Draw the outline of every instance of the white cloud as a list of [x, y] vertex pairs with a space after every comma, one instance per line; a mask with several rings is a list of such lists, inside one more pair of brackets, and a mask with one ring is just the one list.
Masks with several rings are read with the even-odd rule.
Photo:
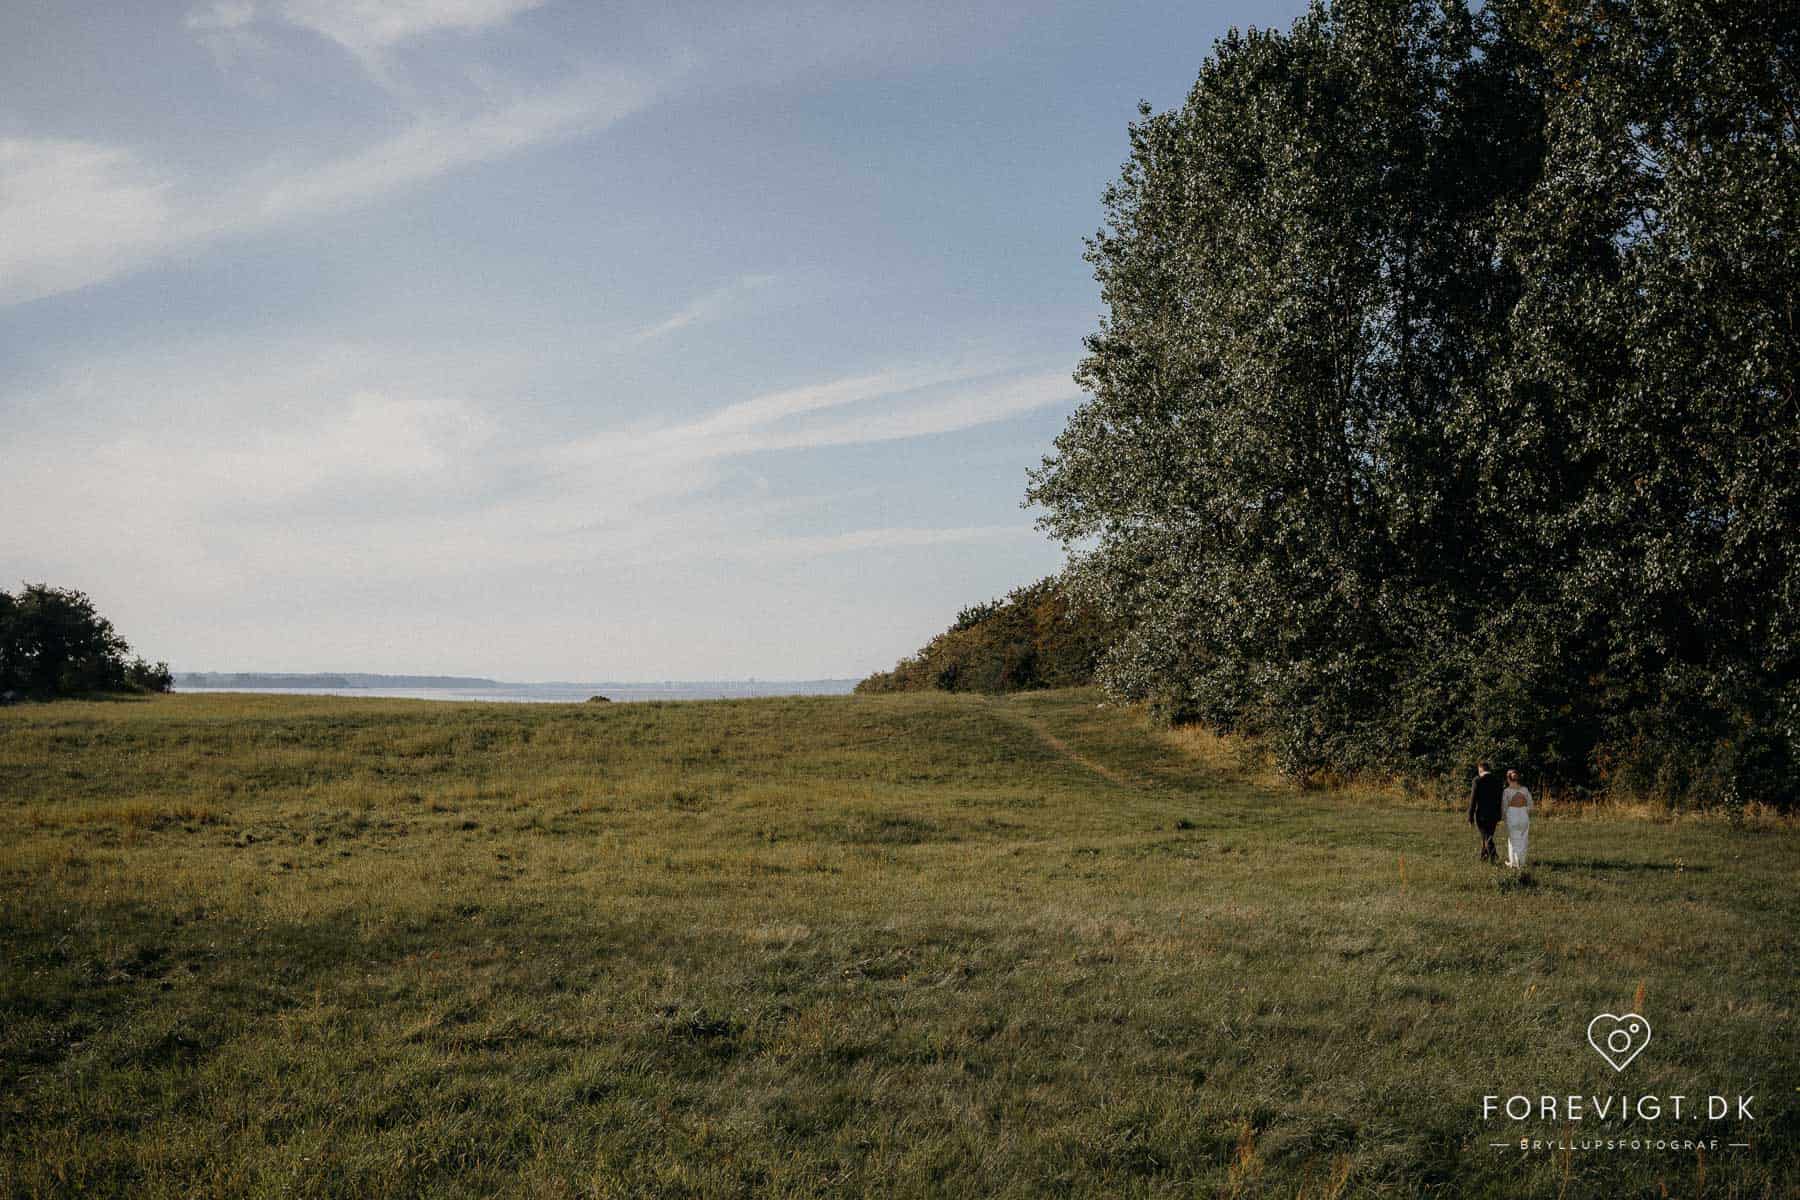
[[255, 4], [250, 0], [215, 0], [214, 3], [199, 6], [189, 12], [185, 22], [189, 29], [202, 33], [224, 32], [242, 30], [254, 21], [256, 14]]
[[252, 0], [216, 0], [190, 10], [185, 21], [186, 26], [213, 55], [221, 67], [231, 66], [242, 56], [267, 49], [267, 41], [255, 30], [256, 8]]
[[16, 138], [0, 140], [0, 304], [76, 289], [136, 266], [155, 256], [169, 239], [178, 219], [170, 201], [170, 186], [126, 150], [82, 141]]
[[[992, 422], [1073, 393], [1049, 373], [1000, 378], [954, 366], [898, 368], [766, 393], [673, 426], [598, 434], [568, 450], [558, 436], [508, 426], [498, 410], [437, 390], [433, 381], [456, 378], [485, 392], [502, 391], [517, 363], [385, 358], [371, 347], [305, 347], [284, 361], [256, 351], [189, 346], [163, 360], [90, 364], [28, 399], [45, 416], [9, 453], [15, 519], [0, 524], [0, 558], [38, 556], [52, 544], [74, 564], [106, 560], [122, 571], [176, 571], [188, 585], [231, 584], [249, 570], [273, 578], [326, 578], [356, 572], [427, 579], [460, 573], [606, 562], [617, 566], [694, 561], [796, 560], [862, 551], [1035, 536], [1028, 524], [865, 528], [796, 536], [771, 532], [799, 512], [825, 512], [842, 497], [793, 497], [752, 478], [731, 460], [763, 451], [903, 438]], [[123, 393], [133, 397], [129, 411], [99, 408]], [[817, 420], [856, 409], [860, 419]]]
[[[700, 461], [763, 452], [870, 443], [950, 432], [1001, 420], [1077, 397], [1078, 391], [1065, 372], [1046, 372], [995, 379], [991, 368], [933, 367], [900, 368], [769, 393], [730, 405], [689, 422], [648, 430], [607, 432], [574, 444], [560, 453], [568, 462], [592, 464], [626, 461]], [[850, 420], [808, 423], [801, 420], [811, 414], [884, 400], [890, 404]]]
[[256, 26], [284, 25], [323, 37], [353, 55], [376, 81], [389, 88], [397, 86], [392, 58], [395, 49], [438, 32], [468, 34], [505, 23], [543, 4], [546, 0], [283, 0], [258, 6], [254, 0], [214, 0], [188, 11], [186, 23], [221, 59], [228, 60], [244, 49], [267, 47]]
[[711, 290], [696, 298], [668, 317], [631, 333], [623, 340], [625, 345], [638, 346], [674, 334], [697, 324], [717, 319], [729, 313], [748, 295], [775, 282], [775, 275], [755, 274], [741, 276], [736, 280]]
[[89, 142], [42, 139], [0, 139], [0, 305], [28, 301], [73, 290], [130, 272], [175, 251], [222, 238], [259, 232], [286, 222], [352, 207], [470, 166], [599, 130], [646, 106], [660, 86], [645, 76], [622, 74], [585, 76], [561, 87], [465, 115], [420, 118], [402, 132], [366, 148], [311, 167], [256, 171], [234, 182], [180, 189], [128, 150]]
[[422, 479], [459, 468], [485, 443], [495, 429], [492, 420], [455, 398], [398, 396], [366, 389], [349, 395], [344, 403], [315, 422], [277, 432], [261, 432], [215, 448], [188, 468], [214, 485], [217, 494], [268, 500], [295, 497], [319, 488]]
[[403, 132], [364, 150], [279, 180], [249, 195], [247, 223], [258, 225], [348, 207], [405, 186], [540, 145], [560, 141], [604, 127], [645, 106], [655, 94], [657, 86], [645, 78], [617, 75], [588, 77], [545, 94], [527, 97], [471, 116], [452, 118], [424, 117]]
[[[804, 628], [848, 601], [796, 592], [817, 579], [899, 579], [897, 556], [975, 545], [970, 559], [1032, 563], [1043, 540], [1025, 518], [965, 510], [936, 524], [890, 482], [820, 490], [811, 464], [745, 457], [771, 447], [842, 444], [853, 437], [896, 438], [995, 421], [1067, 390], [1048, 371], [997, 377], [972, 367], [899, 367], [764, 393], [666, 426], [595, 434], [572, 456], [563, 430], [500, 398], [524, 394], [530, 355], [507, 348], [413, 350], [360, 343], [244, 343], [214, 339], [94, 357], [43, 383], [0, 389], [0, 410], [18, 432], [6, 442], [9, 518], [0, 522], [0, 557], [21, 577], [70, 582], [104, 598], [143, 649], [187, 667], [453, 669], [544, 678], [601, 674], [819, 673], [791, 663], [798, 646], [835, 671], [889, 660], [907, 646], [869, 645], [866, 632]], [[902, 607], [950, 603], [899, 586], [887, 600]], [[929, 629], [938, 619], [921, 608], [896, 627]], [[573, 645], [589, 667], [557, 665]]]
[[317, 32], [360, 55], [384, 49], [432, 33], [446, 31], [469, 32], [504, 23], [543, 4], [546, 0], [288, 0], [279, 7], [280, 16], [288, 23]]
[[821, 424], [789, 432], [772, 432], [762, 440], [759, 449], [794, 449], [871, 443], [948, 433], [1015, 417], [1033, 410], [1076, 399], [1080, 393], [1066, 371], [1048, 371], [994, 381], [966, 379], [956, 391], [925, 402], [903, 405], [853, 420]]

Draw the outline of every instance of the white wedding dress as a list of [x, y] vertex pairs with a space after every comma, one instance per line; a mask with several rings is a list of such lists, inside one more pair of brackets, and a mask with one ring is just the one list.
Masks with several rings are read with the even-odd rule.
[[[1529, 827], [1529, 814], [1534, 802], [1530, 791], [1523, 787], [1507, 788], [1503, 793], [1502, 800], [1508, 839], [1508, 863], [1510, 867], [1521, 869], [1525, 867]], [[1514, 806], [1513, 801], [1521, 797], [1524, 801], [1523, 806]]]

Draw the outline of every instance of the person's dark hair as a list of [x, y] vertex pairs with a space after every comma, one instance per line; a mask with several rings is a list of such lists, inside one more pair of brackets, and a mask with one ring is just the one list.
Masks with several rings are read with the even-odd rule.
[[1488, 761], [1479, 759], [1476, 765], [1478, 772], [1488, 772], [1490, 768]]

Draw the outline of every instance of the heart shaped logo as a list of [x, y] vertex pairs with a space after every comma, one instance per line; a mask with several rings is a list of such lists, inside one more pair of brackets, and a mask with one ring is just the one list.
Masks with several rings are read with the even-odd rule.
[[1651, 1026], [1647, 1019], [1636, 1013], [1622, 1014], [1600, 1013], [1593, 1018], [1588, 1027], [1587, 1034], [1590, 1045], [1617, 1071], [1622, 1071], [1647, 1045], [1651, 1036]]

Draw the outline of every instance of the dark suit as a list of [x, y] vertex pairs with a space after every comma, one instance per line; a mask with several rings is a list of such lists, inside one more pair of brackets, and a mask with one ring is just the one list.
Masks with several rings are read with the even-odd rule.
[[1495, 830], [1502, 815], [1502, 797], [1505, 785], [1503, 776], [1496, 770], [1477, 777], [1472, 785], [1467, 817], [1479, 830], [1482, 838], [1480, 856], [1483, 861], [1497, 861], [1497, 851], [1493, 839]]

